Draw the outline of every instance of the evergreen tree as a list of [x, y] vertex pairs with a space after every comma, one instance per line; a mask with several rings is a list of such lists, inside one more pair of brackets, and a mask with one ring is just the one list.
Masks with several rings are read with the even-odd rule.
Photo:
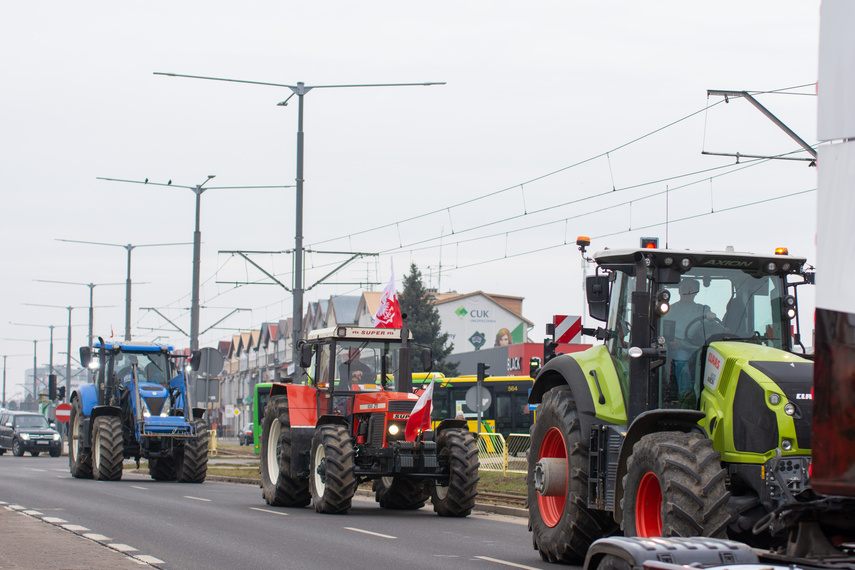
[[[448, 333], [441, 333], [441, 321], [438, 310], [430, 301], [422, 280], [422, 276], [414, 262], [410, 268], [410, 273], [404, 277], [404, 285], [403, 290], [398, 296], [401, 312], [407, 315], [407, 325], [413, 336], [413, 343], [430, 347], [432, 351], [434, 363], [433, 371], [441, 372], [446, 376], [457, 376], [457, 363], [450, 363], [445, 360], [451, 353], [453, 349], [453, 343], [448, 343]], [[414, 357], [412, 367], [413, 372], [421, 371], [421, 360]]]

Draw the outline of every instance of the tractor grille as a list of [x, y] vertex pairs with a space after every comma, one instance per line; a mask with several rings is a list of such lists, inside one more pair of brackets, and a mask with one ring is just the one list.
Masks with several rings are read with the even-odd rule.
[[388, 403], [388, 412], [406, 413], [410, 413], [414, 407], [416, 402], [412, 400], [390, 400]]
[[812, 401], [811, 397], [813, 384], [813, 363], [799, 363], [752, 361], [748, 364], [760, 371], [771, 379], [779, 386], [786, 396], [789, 402], [795, 406], [797, 411], [793, 418], [794, 425], [799, 448], [803, 450], [811, 449]]
[[382, 446], [385, 424], [385, 415], [381, 413], [376, 413], [371, 415], [369, 422], [368, 444], [374, 446]]
[[755, 453], [764, 453], [777, 447], [779, 438], [777, 419], [775, 413], [766, 405], [764, 389], [745, 371], [740, 371], [733, 402], [733, 438], [736, 451]]

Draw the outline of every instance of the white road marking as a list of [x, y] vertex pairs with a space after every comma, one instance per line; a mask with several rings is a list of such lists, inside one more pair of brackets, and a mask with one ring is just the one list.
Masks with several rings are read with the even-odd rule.
[[49, 523], [54, 524], [64, 524], [69, 522], [65, 520], [60, 518], [54, 517], [44, 517], [42, 520]]
[[260, 508], [250, 507], [250, 510], [252, 510], [283, 516], [287, 516], [288, 514], [289, 513], [264, 509]]
[[147, 490], [147, 488], [145, 487], [132, 485], [129, 487], [141, 490]]
[[528, 570], [537, 570], [537, 568], [533, 567], [493, 558], [482, 556], [475, 556], [474, 558], [506, 566]]
[[164, 561], [161, 560], [152, 556], [146, 555], [137, 555], [133, 557], [142, 562], [153, 565], [160, 564], [164, 564]]
[[14, 505], [8, 505], [8, 507], [6, 508], [13, 510], [24, 510], [25, 508], [25, 507], [18, 505], [12, 504]]
[[211, 502], [211, 500], [209, 499], [201, 498], [190, 496], [185, 496], [183, 497], [189, 499], [194, 500], [207, 502]]
[[393, 536], [369, 531], [352, 527], [343, 527], [347, 530], [351, 531], [370, 535], [383, 538], [393, 539], [397, 539], [397, 537]]
[[107, 545], [112, 548], [121, 552], [135, 552], [139, 550], [128, 545], [119, 543], [111, 543]]
[[89, 528], [78, 525], [72, 524], [63, 524], [62, 527], [63, 528], [70, 531], [75, 532], [80, 532], [87, 531], [91, 530]]
[[43, 469], [35, 468], [30, 468], [29, 470], [37, 472], [44, 472], [47, 470]]
[[51, 469], [51, 471], [64, 473], [68, 473], [68, 470], [66, 469]]
[[95, 533], [87, 533], [82, 535], [91, 540], [99, 542], [107, 542], [111, 540], [111, 539], [101, 534]]
[[3, 501], [0, 501], [0, 505], [6, 505], [9, 504]]
[[26, 513], [25, 514], [33, 516], [40, 516], [44, 514], [40, 512], [35, 510], [26, 510], [22, 512]]

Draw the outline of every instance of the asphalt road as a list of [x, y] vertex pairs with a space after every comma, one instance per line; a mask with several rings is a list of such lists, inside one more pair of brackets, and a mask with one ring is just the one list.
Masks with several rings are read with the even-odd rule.
[[66, 458], [4, 456], [0, 457], [0, 500], [55, 516], [110, 538], [113, 542], [129, 546], [156, 560], [156, 567], [175, 569], [255, 567], [314, 569], [347, 568], [397, 569], [402, 568], [556, 568], [541, 561], [531, 542], [525, 519], [477, 512], [464, 519], [441, 518], [433, 513], [430, 503], [419, 511], [390, 511], [379, 508], [372, 498], [356, 498], [348, 515], [320, 515], [310, 507], [298, 509], [268, 507], [258, 487], [225, 483], [207, 482], [199, 485], [152, 481], [149, 477], [125, 474], [123, 480], [115, 483], [71, 478]]

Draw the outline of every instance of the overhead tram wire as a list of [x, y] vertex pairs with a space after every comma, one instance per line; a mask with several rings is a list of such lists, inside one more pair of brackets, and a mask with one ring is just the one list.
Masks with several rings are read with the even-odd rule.
[[[608, 155], [660, 132], [708, 110], [725, 102], [721, 100], [651, 131], [627, 142], [601, 153], [556, 170], [533, 178], [527, 181], [517, 184], [448, 206], [400, 220], [360, 231], [322, 240], [311, 245], [314, 246], [351, 237], [385, 229], [403, 223], [413, 221], [440, 213], [451, 209], [466, 205], [513, 190], [521, 186], [535, 182], [603, 157], [608, 157]], [[817, 83], [809, 83], [767, 91], [748, 91], [753, 94], [779, 94], [812, 95], [808, 93], [786, 93], [791, 90], [812, 86]], [[633, 187], [626, 187], [615, 191], [629, 189]]]

